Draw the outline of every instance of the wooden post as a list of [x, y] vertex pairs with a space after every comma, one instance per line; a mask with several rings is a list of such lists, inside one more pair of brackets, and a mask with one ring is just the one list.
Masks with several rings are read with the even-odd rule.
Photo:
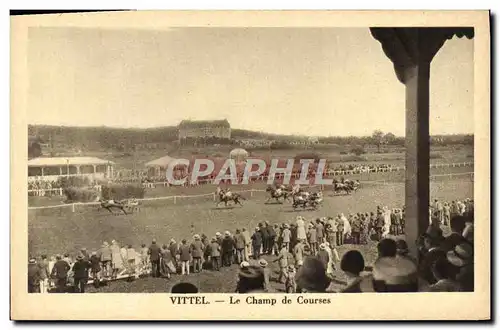
[[406, 94], [406, 144], [405, 201], [406, 231], [407, 241], [412, 255], [417, 256], [417, 249], [416, 242], [419, 236], [425, 232], [429, 223], [429, 125], [429, 86], [430, 62], [420, 61], [419, 65], [407, 69]]

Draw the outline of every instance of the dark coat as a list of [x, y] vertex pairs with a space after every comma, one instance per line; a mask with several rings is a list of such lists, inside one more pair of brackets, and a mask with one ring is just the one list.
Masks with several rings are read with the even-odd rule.
[[91, 266], [90, 262], [87, 261], [83, 259], [82, 260], [78, 260], [74, 263], [73, 267], [74, 277], [76, 279], [84, 279], [88, 278], [88, 272]]
[[438, 259], [442, 257], [446, 257], [446, 253], [442, 250], [437, 248], [428, 252], [423, 256], [422, 260], [419, 265], [419, 273], [420, 277], [424, 279], [427, 283], [432, 284], [436, 283], [436, 280], [432, 272], [432, 266]]
[[161, 250], [159, 246], [155, 243], [153, 243], [149, 248], [150, 260], [153, 261], [158, 261], [160, 258]]
[[252, 241], [252, 245], [255, 246], [261, 246], [262, 244], [262, 235], [260, 231], [256, 231], [251, 237]]
[[468, 243], [468, 241], [461, 235], [457, 233], [452, 233], [444, 239], [441, 245], [441, 249], [446, 252], [453, 250], [457, 245], [464, 243]]
[[70, 265], [65, 261], [61, 259], [61, 260], [56, 261], [56, 262], [53, 267], [52, 272], [52, 276], [58, 279], [65, 279], [67, 276], [67, 274], [70, 269]]
[[235, 245], [233, 238], [229, 236], [226, 236], [222, 241], [221, 247], [223, 253], [228, 253], [232, 251]]

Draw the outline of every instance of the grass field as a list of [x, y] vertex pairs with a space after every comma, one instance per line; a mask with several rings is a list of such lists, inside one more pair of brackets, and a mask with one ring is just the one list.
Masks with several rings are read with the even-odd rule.
[[[82, 247], [86, 247], [92, 251], [99, 248], [103, 241], [115, 239], [122, 244], [131, 244], [137, 249], [141, 243], [149, 244], [152, 238], [156, 238], [160, 244], [167, 243], [173, 237], [178, 241], [183, 238], [190, 239], [194, 233], [204, 233], [208, 236], [213, 236], [215, 232], [228, 230], [234, 232], [236, 228], [246, 227], [251, 230], [260, 222], [268, 220], [272, 223], [292, 222], [298, 214], [310, 220], [316, 217], [335, 215], [339, 213], [364, 212], [374, 211], [377, 205], [400, 206], [404, 203], [404, 172], [382, 173], [369, 180], [385, 180], [385, 182], [364, 182], [367, 178], [362, 178], [362, 188], [351, 196], [334, 196], [326, 190], [323, 206], [318, 211], [294, 211], [289, 203], [264, 205], [267, 196], [263, 192], [243, 193], [247, 198], [242, 207], [216, 208], [212, 196], [188, 198], [188, 195], [210, 193], [214, 191], [214, 186], [208, 185], [192, 188], [175, 187], [171, 188], [163, 187], [148, 190], [147, 197], [177, 195], [183, 195], [187, 197], [166, 200], [145, 201], [139, 213], [128, 215], [112, 215], [105, 211], [97, 211], [96, 206], [76, 206], [76, 212], [71, 212], [71, 207], [33, 210], [28, 210], [28, 242], [30, 255], [69, 253], [74, 254]], [[180, 281], [187, 280], [198, 286], [202, 292], [232, 292], [236, 285], [236, 275], [237, 265], [218, 272], [205, 271], [201, 274], [186, 276], [174, 276], [171, 280], [151, 278], [140, 279], [133, 282], [117, 281], [99, 289], [99, 292], [168, 292], [173, 284]], [[454, 178], [438, 177], [431, 181], [431, 197], [444, 200], [461, 199], [473, 196], [473, 183], [469, 175], [458, 175]], [[372, 263], [376, 256], [376, 244], [371, 242], [366, 245], [346, 245], [338, 248], [340, 256], [352, 248], [362, 251], [368, 265]], [[473, 168], [467, 167], [458, 168], [433, 169], [432, 174], [456, 173], [471, 172]], [[342, 272], [337, 270], [330, 289], [334, 291], [341, 289], [345, 284]], [[61, 199], [32, 198], [29, 205], [53, 203], [59, 204]], [[233, 191], [265, 188], [264, 184], [234, 187]], [[276, 282], [271, 282], [273, 292], [284, 292], [284, 286]], [[267, 257], [276, 279], [278, 269], [272, 257]], [[91, 292], [96, 290], [89, 287]]]

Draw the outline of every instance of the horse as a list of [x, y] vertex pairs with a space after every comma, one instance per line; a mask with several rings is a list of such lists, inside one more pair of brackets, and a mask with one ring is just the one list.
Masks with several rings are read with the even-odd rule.
[[95, 201], [100, 203], [98, 210], [98, 211], [102, 208], [107, 209], [110, 213], [114, 214], [112, 209], [114, 208], [119, 210], [123, 212], [126, 216], [127, 215], [126, 208], [126, 204], [120, 201], [116, 201], [112, 199], [110, 200], [100, 200], [100, 198], [96, 198], [98, 199]]
[[347, 182], [339, 182], [336, 180], [334, 180], [333, 183], [333, 190], [335, 194], [342, 191], [346, 193], [346, 194], [350, 194], [353, 189], [351, 185]]
[[224, 203], [226, 208], [228, 204], [228, 202], [233, 201], [235, 205], [240, 204], [238, 205], [244, 206], [243, 205], [240, 200], [245, 200], [245, 198], [239, 194], [231, 192], [229, 193], [218, 187], [216, 193], [218, 195], [219, 199], [216, 203], [216, 207], [217, 207], [221, 204], [219, 203]]
[[280, 199], [282, 196], [284, 201], [289, 199], [289, 191], [283, 186], [276, 188], [272, 186], [269, 186], [265, 191], [270, 193], [270, 195], [266, 201], [265, 204], [267, 204], [270, 200], [274, 198], [277, 202], [281, 204]]

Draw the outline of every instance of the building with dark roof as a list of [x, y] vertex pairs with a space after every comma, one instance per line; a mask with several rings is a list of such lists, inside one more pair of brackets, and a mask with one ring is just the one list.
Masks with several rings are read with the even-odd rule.
[[229, 123], [226, 118], [225, 120], [201, 121], [197, 121], [185, 120], [181, 121], [178, 127], [179, 135], [178, 133], [179, 140], [187, 138], [203, 138], [214, 137], [218, 138], [231, 139], [231, 128]]

